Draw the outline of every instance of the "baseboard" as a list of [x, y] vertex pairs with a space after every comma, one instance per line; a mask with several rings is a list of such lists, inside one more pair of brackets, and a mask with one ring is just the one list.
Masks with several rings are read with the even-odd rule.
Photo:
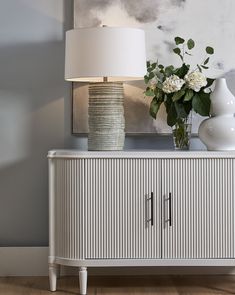
[[[0, 247], [0, 277], [11, 276], [48, 276], [48, 265], [47, 261], [48, 257], [48, 247]], [[141, 267], [137, 268], [132, 267], [124, 268], [88, 268], [89, 275], [106, 275], [104, 276], [113, 275], [162, 275], [213, 275], [217, 274], [224, 275], [235, 275], [235, 267], [164, 267]], [[62, 267], [62, 275], [77, 275], [78, 272], [77, 268], [72, 268]]]
[[48, 253], [48, 247], [0, 247], [0, 276], [43, 276], [48, 275], [48, 265], [47, 261]]

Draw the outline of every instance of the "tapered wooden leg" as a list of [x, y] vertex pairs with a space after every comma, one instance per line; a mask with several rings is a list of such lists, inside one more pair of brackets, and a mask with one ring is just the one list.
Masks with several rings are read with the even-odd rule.
[[80, 267], [79, 270], [79, 282], [80, 290], [80, 294], [83, 295], [87, 294], [87, 268], [85, 267]]
[[49, 277], [50, 287], [50, 291], [56, 291], [57, 275], [58, 269], [58, 265], [54, 264], [51, 264], [50, 262], [49, 267]]

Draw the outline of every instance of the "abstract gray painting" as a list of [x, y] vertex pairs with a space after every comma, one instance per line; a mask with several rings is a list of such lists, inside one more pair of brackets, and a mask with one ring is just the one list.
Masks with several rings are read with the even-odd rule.
[[[195, 65], [203, 60], [203, 56], [204, 48], [209, 45], [215, 48], [215, 53], [211, 60], [210, 68], [205, 74], [210, 77], [214, 78], [225, 75], [228, 79], [228, 84], [233, 92], [234, 90], [235, 49], [235, 19], [234, 15], [235, 7], [235, 0], [229, 0], [144, 0], [74, 0], [74, 27], [93, 27], [105, 25], [110, 26], [133, 27], [145, 29], [146, 39], [147, 59], [154, 61], [158, 60], [161, 64], [168, 65], [172, 64], [176, 66], [181, 64], [177, 56], [172, 53], [174, 36], [180, 36], [186, 38], [191, 38], [195, 40], [196, 46], [188, 60], [191, 65]], [[143, 95], [145, 87], [144, 82], [129, 82], [124, 85], [125, 93], [125, 101], [124, 106], [125, 110], [126, 130], [127, 133], [167, 133], [172, 132], [166, 122], [166, 115], [164, 107], [161, 108], [156, 120], [152, 119], [148, 112], [150, 100]], [[73, 92], [73, 133], [88, 133], [88, 96], [87, 85], [74, 83]], [[193, 133], [197, 133], [198, 127], [203, 118], [195, 114], [193, 116]]]

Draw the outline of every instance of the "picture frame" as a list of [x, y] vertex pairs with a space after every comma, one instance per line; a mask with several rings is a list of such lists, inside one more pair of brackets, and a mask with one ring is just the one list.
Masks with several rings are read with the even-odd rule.
[[[74, 0], [74, 28], [102, 26], [102, 25], [113, 26], [139, 27], [145, 30], [147, 59], [156, 61], [159, 60], [162, 64], [167, 65], [171, 64], [175, 65], [179, 64], [178, 57], [172, 51], [174, 44], [174, 37], [181, 33], [189, 35], [185, 38], [193, 38], [196, 42], [196, 46], [198, 40], [209, 40], [209, 44], [202, 44], [198, 41], [198, 51], [196, 48], [191, 62], [197, 62], [201, 57], [202, 48], [212, 44], [216, 49], [216, 44], [220, 43], [220, 39], [223, 33], [223, 42], [228, 43], [230, 39], [229, 35], [233, 30], [233, 24], [226, 22], [221, 30], [216, 35], [208, 29], [199, 31], [194, 29], [199, 25], [208, 24], [208, 16], [211, 9], [217, 13], [221, 13], [219, 7], [222, 3], [217, 0], [210, 6], [211, 0], [206, 4], [208, 9], [203, 15], [200, 15], [200, 24], [198, 24], [196, 17], [189, 17], [196, 13], [195, 10], [196, 1], [164, 1], [152, 0], [145, 2], [138, 0], [133, 1], [129, 0], [95, 1], [91, 0]], [[166, 114], [163, 104], [155, 121], [149, 114], [149, 106], [151, 101], [151, 97], [144, 97], [144, 91], [146, 87], [143, 81], [135, 81], [124, 83], [124, 99], [125, 131], [127, 135], [157, 134], [164, 135], [169, 135], [172, 131], [166, 121]], [[77, 135], [86, 135], [88, 132], [88, 84], [82, 83], [73, 83], [72, 98], [72, 134]], [[232, 57], [227, 54], [225, 60], [216, 59], [212, 60], [212, 65], [211, 70], [207, 71], [206, 75], [213, 78], [220, 76], [229, 71], [235, 68], [235, 61], [231, 62]], [[192, 128], [192, 134], [196, 135], [200, 124], [205, 118], [193, 113]], [[216, 19], [211, 19], [211, 26], [215, 26]], [[183, 20], [187, 21], [187, 28], [182, 24]], [[232, 0], [225, 1], [232, 5]]]

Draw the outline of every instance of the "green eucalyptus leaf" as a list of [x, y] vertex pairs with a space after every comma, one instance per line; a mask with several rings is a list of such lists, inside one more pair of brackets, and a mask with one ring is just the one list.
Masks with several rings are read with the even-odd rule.
[[210, 58], [209, 56], [204, 62], [203, 64], [205, 65], [209, 62]]
[[157, 65], [156, 61], [155, 63], [152, 63], [151, 67], [152, 65], [152, 69], [155, 69]]
[[178, 55], [179, 55], [179, 56], [183, 62], [183, 56], [182, 56], [180, 48], [177, 47], [173, 49], [173, 52]]
[[187, 46], [190, 51], [192, 48], [194, 48], [195, 44], [195, 42], [191, 39], [190, 38], [187, 42]]
[[167, 77], [171, 76], [173, 74], [174, 68], [172, 65], [169, 66], [165, 68], [165, 73]]
[[187, 89], [186, 93], [184, 97], [184, 101], [190, 101], [192, 98], [194, 94], [194, 91], [190, 89]]
[[147, 61], [147, 68], [150, 67], [150, 63], [151, 65], [150, 61]]
[[184, 63], [183, 63], [181, 67], [177, 69], [176, 69], [174, 73], [180, 78], [185, 78], [183, 77], [187, 74], [189, 70], [189, 66]]
[[172, 99], [174, 102], [179, 100], [185, 93], [185, 90], [181, 89], [180, 90], [174, 93]]
[[184, 53], [187, 55], [191, 56], [193, 55], [187, 52]]
[[160, 69], [164, 69], [164, 66], [161, 64], [159, 64], [158, 67]]
[[207, 66], [202, 65], [200, 66], [204, 69], [209, 69], [209, 67]]
[[210, 103], [211, 105], [210, 94], [208, 93], [201, 92], [199, 93], [201, 94], [197, 93], [193, 96], [192, 102], [192, 106], [194, 111], [202, 116], [209, 116], [210, 110]]
[[150, 81], [153, 77], [154, 79], [154, 74], [155, 73], [151, 72], [149, 74], [149, 79]]
[[181, 52], [180, 48], [177, 47], [173, 49], [173, 52], [179, 55], [181, 54]]
[[149, 80], [149, 78], [146, 74], [144, 77], [144, 80], [145, 84], [148, 84]]
[[180, 37], [176, 37], [174, 38], [176, 46], [177, 45], [182, 44], [186, 41], [182, 38]]
[[200, 72], [202, 72], [201, 65], [200, 67], [197, 63], [197, 68], [198, 68]]
[[152, 89], [148, 87], [145, 92], [145, 95], [148, 96], [154, 96], [154, 90], [152, 90]]
[[150, 112], [151, 117], [154, 117], [152, 118], [156, 119], [157, 114], [161, 104], [162, 103], [158, 101], [156, 97], [154, 97], [151, 102], [150, 107], [149, 114]]
[[206, 48], [206, 52], [211, 55], [214, 54], [214, 49], [212, 47], [208, 46]]
[[211, 86], [215, 80], [216, 79], [207, 78], [207, 85], [205, 86], [206, 88]]

